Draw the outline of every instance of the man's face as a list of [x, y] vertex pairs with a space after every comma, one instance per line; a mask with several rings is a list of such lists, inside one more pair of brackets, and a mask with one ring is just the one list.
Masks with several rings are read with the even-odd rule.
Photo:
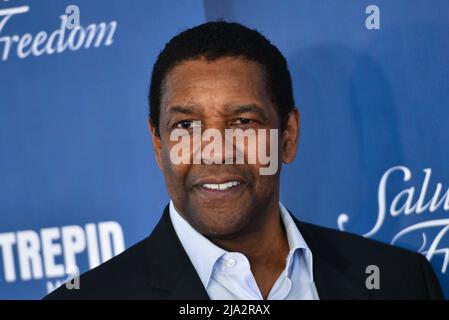
[[[163, 86], [159, 124], [160, 136], [155, 135], [152, 127], [153, 142], [157, 163], [163, 173], [168, 192], [175, 206], [189, 223], [203, 235], [218, 238], [230, 238], [258, 227], [266, 218], [263, 213], [270, 207], [277, 206], [279, 190], [279, 169], [274, 175], [260, 175], [261, 163], [251, 164], [234, 164], [224, 164], [224, 160], [227, 155], [223, 152], [223, 164], [174, 164], [170, 157], [170, 150], [179, 141], [170, 141], [170, 135], [175, 129], [184, 128], [192, 133], [193, 121], [200, 121], [203, 131], [209, 128], [217, 129], [224, 133], [224, 129], [254, 129], [257, 137], [258, 129], [280, 129], [280, 120], [276, 108], [271, 101], [267, 91], [262, 68], [256, 63], [240, 58], [225, 57], [211, 62], [200, 59], [186, 61], [172, 69], [167, 75]], [[285, 162], [291, 162], [295, 155], [298, 130], [298, 115], [296, 108], [283, 134], [279, 130], [279, 152], [275, 155]], [[238, 185], [221, 190], [211, 189], [210, 186], [229, 182], [238, 182]], [[265, 130], [267, 134], [265, 149], [269, 151], [269, 130]], [[244, 149], [244, 153], [248, 152], [249, 147]]]

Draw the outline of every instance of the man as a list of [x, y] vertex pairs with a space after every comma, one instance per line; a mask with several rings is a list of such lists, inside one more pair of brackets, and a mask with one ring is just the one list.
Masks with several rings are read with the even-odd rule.
[[[299, 111], [295, 108], [290, 76], [285, 59], [275, 46], [259, 33], [236, 23], [209, 22], [183, 32], [170, 40], [154, 65], [150, 90], [150, 116], [149, 123], [157, 164], [162, 171], [171, 201], [151, 235], [118, 256], [81, 276], [79, 290], [70, 290], [63, 286], [46, 297], [52, 299], [109, 299], [123, 298], [156, 299], [442, 299], [441, 290], [430, 265], [421, 255], [353, 235], [300, 222], [279, 202], [280, 171], [282, 163], [291, 163], [295, 158], [299, 133]], [[231, 129], [241, 133], [255, 132], [259, 144], [252, 150], [248, 139], [242, 146], [232, 145], [232, 152], [215, 149], [207, 155], [203, 139], [195, 147], [194, 134], [197, 129], [214, 129], [221, 133]], [[271, 162], [279, 159], [280, 164], [273, 174], [261, 174], [267, 163], [258, 158], [252, 162], [248, 160], [254, 151], [272, 150], [273, 145], [275, 152]], [[372, 283], [367, 280], [366, 268], [373, 265], [377, 267], [379, 278]], [[178, 156], [179, 138], [184, 134], [187, 140], [181, 162]], [[248, 161], [235, 164], [239, 150]], [[279, 133], [268, 139], [261, 132]], [[199, 154], [199, 162], [192, 161]]]

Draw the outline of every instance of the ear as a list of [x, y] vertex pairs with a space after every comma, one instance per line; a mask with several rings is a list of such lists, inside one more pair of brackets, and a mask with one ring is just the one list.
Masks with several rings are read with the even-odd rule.
[[162, 158], [162, 144], [160, 134], [157, 134], [150, 118], [148, 121], [148, 126], [151, 136], [152, 136], [153, 148], [154, 153], [157, 164], [161, 171], [162, 169], [163, 171]]
[[300, 114], [297, 108], [294, 108], [290, 113], [283, 132], [282, 135], [282, 161], [287, 164], [291, 163], [295, 158], [298, 147], [299, 136], [300, 130]]

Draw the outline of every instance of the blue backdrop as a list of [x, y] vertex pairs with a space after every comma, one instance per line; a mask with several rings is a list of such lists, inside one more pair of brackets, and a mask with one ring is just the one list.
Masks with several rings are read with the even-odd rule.
[[[168, 200], [161, 175], [154, 161], [147, 126], [147, 92], [151, 69], [157, 55], [169, 39], [183, 29], [218, 18], [239, 22], [263, 32], [286, 55], [293, 78], [295, 97], [302, 116], [301, 138], [298, 156], [294, 164], [284, 167], [281, 194], [282, 201], [302, 220], [352, 232], [420, 252], [431, 261], [448, 297], [449, 291], [448, 263], [449, 259], [449, 153], [449, 0], [345, 1], [330, 0], [254, 1], [176, 1], [0, 0], [0, 299], [39, 298], [66, 279], [69, 266], [76, 264], [84, 272], [150, 234]], [[79, 28], [66, 29], [66, 6], [78, 5], [80, 15]]]

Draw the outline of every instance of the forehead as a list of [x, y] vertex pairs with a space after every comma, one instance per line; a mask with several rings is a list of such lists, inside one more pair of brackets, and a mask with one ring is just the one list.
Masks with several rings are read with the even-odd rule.
[[212, 101], [214, 104], [224, 103], [257, 102], [261, 104], [267, 103], [269, 99], [265, 83], [263, 68], [256, 62], [237, 57], [226, 57], [212, 61], [208, 61], [204, 59], [198, 59], [185, 61], [171, 70], [166, 77], [163, 85], [161, 107], [174, 104], [179, 105], [194, 103], [199, 105], [206, 104], [210, 105]]

